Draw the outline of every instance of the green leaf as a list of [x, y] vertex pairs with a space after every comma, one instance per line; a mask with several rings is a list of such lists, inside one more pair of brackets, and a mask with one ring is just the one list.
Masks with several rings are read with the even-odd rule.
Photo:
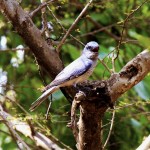
[[135, 32], [131, 31], [129, 31], [129, 35], [134, 38], [138, 40], [140, 45], [141, 45], [146, 48], [150, 49], [150, 38], [148, 37], [146, 37]]
[[73, 45], [69, 44], [65, 44], [63, 47], [64, 52], [66, 52], [70, 54], [72, 59], [74, 60], [80, 56], [80, 51]]
[[133, 118], [131, 118], [131, 125], [135, 128], [140, 128], [141, 127], [141, 123], [135, 119]]

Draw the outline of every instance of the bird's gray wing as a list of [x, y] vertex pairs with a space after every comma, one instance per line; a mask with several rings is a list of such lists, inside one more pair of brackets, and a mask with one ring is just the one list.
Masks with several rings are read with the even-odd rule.
[[74, 61], [61, 71], [51, 83], [49, 86], [54, 86], [59, 85], [65, 82], [76, 78], [80, 76], [86, 72], [90, 69], [92, 65], [92, 61], [86, 60], [81, 57], [79, 58]]

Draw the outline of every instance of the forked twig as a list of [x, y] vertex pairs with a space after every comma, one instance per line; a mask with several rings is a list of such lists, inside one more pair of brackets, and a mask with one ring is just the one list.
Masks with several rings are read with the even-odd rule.
[[67, 37], [70, 33], [72, 30], [76, 25], [80, 19], [86, 11], [89, 6], [92, 2], [94, 0], [90, 0], [86, 5], [79, 15], [70, 27], [62, 39], [57, 47], [56, 51], [59, 52], [60, 49], [64, 43]]
[[[122, 44], [123, 39], [123, 35], [127, 24], [129, 19], [132, 17], [134, 13], [138, 11], [138, 10], [148, 1], [150, 0], [145, 0], [144, 2], [135, 9], [130, 12], [132, 13], [129, 13], [129, 14], [125, 19], [123, 22], [123, 28], [122, 26], [121, 36], [117, 46], [116, 49], [115, 48], [113, 53], [112, 60], [112, 64], [113, 72], [115, 72], [115, 60], [118, 58], [121, 44]], [[116, 57], [115, 54], [115, 49], [116, 51]]]
[[112, 72], [103, 61], [103, 59], [102, 61], [99, 57], [98, 60], [101, 62], [99, 63], [103, 63], [102, 64], [111, 75]]
[[[62, 29], [66, 34], [67, 31], [60, 22], [60, 21], [54, 14], [51, 9], [47, 6], [47, 7], [50, 12], [52, 16], [56, 21], [58, 25], [59, 25]], [[75, 40], [79, 43], [84, 46], [84, 45], [81, 41], [76, 38], [71, 34], [69, 34], [70, 37]]]
[[57, 0], [50, 0], [50, 1], [42, 3], [42, 4], [37, 7], [34, 11], [30, 12], [30, 14], [29, 14], [32, 19], [34, 15], [43, 8], [47, 6], [48, 4], [53, 2]]

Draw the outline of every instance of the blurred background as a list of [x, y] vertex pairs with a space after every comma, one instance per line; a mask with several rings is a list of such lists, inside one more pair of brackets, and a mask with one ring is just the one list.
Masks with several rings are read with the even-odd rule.
[[[31, 51], [20, 36], [17, 33], [7, 18], [0, 13], [0, 101], [7, 112], [13, 116], [24, 121], [32, 118], [32, 123], [35, 125], [36, 129], [47, 135], [52, 134], [62, 142], [74, 149], [75, 149], [75, 141], [71, 130], [65, 126], [70, 120], [69, 116], [71, 105], [66, 99], [60, 91], [53, 94], [52, 99], [52, 105], [50, 111], [48, 120], [45, 119], [48, 101], [44, 103], [34, 112], [29, 112], [29, 108], [32, 102], [38, 98], [41, 94], [40, 89], [47, 84], [51, 82], [51, 80], [45, 72], [41, 78], [39, 67]], [[97, 41], [100, 45], [99, 57], [107, 66], [110, 70], [114, 69], [118, 73], [124, 65], [145, 49], [150, 47], [150, 5], [149, 1], [137, 0], [94, 0], [88, 9], [74, 29], [71, 34], [80, 41], [85, 44], [90, 41]], [[115, 119], [114, 122], [114, 127], [106, 149], [111, 150], [133, 150], [139, 146], [145, 137], [149, 136], [150, 130], [150, 73], [145, 78], [145, 79], [123, 95], [117, 102]], [[45, 14], [50, 26], [48, 37], [43, 37], [47, 39], [53, 44], [55, 48], [65, 33], [63, 28], [67, 29], [69, 28], [85, 6], [88, 1], [82, 0], [60, 0], [49, 4]], [[68, 37], [60, 52], [61, 56], [60, 56], [65, 66], [67, 65], [79, 56], [84, 46], [69, 36]], [[0, 121], [0, 150], [16, 150], [17, 146], [11, 136], [8, 129], [2, 121]], [[90, 80], [107, 80], [110, 76], [110, 72], [99, 62]], [[18, 1], [25, 11], [30, 12], [37, 8], [42, 3], [38, 0]], [[106, 139], [109, 131], [112, 110], [108, 110], [105, 115], [103, 121], [103, 143]], [[42, 24], [41, 13], [40, 11], [34, 16], [33, 20], [36, 26], [40, 29], [42, 29]], [[30, 139], [21, 135], [20, 135], [26, 142], [34, 148], [34, 145]], [[112, 65], [112, 57], [116, 56], [115, 66]], [[40, 126], [36, 124], [37, 120], [42, 125]]]

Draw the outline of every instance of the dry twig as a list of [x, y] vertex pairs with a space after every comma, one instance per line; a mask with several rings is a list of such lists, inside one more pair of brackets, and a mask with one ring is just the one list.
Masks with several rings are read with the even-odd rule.
[[[47, 6], [47, 7], [50, 12], [52, 16], [56, 21], [58, 25], [59, 25], [62, 29], [66, 34], [67, 31], [60, 22], [59, 20], [54, 14], [51, 9]], [[76, 38], [71, 34], [69, 34], [69, 35], [72, 39], [77, 41], [79, 43], [84, 46], [84, 45], [81, 41]]]
[[57, 47], [56, 51], [57, 50], [58, 53], [60, 49], [64, 43], [67, 37], [70, 33], [72, 30], [76, 25], [80, 19], [86, 11], [89, 6], [92, 2], [94, 0], [90, 0], [86, 5], [79, 15], [70, 27], [62, 39]]
[[29, 14], [32, 19], [34, 15], [35, 17], [35, 14], [43, 8], [47, 6], [49, 4], [57, 0], [50, 0], [50, 1], [42, 3], [42, 4], [37, 7], [39, 8], [37, 8]]
[[10, 131], [12, 135], [16, 141], [17, 145], [18, 145], [19, 149], [24, 150], [22, 149], [30, 150], [29, 146], [25, 143], [19, 135], [14, 129], [14, 126], [10, 120], [10, 117], [8, 121], [8, 118], [9, 116], [7, 114], [3, 109], [1, 103], [0, 105], [0, 116], [3, 120], [5, 124], [6, 124]]
[[102, 61], [99, 57], [98, 61], [99, 59], [100, 63], [104, 64], [103, 65], [110, 74], [112, 73], [112, 72], [103, 61], [103, 59]]
[[[15, 137], [17, 138], [19, 142], [21, 142], [24, 147], [28, 150], [30, 150], [30, 149], [26, 144], [20, 137], [16, 131], [14, 130], [16, 130], [21, 133], [27, 137], [28, 137], [33, 140], [36, 144], [37, 146], [41, 146], [43, 148], [47, 150], [52, 149], [62, 150], [62, 148], [61, 148], [56, 144], [44, 135], [42, 133], [38, 132], [35, 129], [34, 132], [32, 132], [34, 128], [33, 129], [33, 125], [31, 129], [31, 127], [28, 123], [21, 121], [18, 119], [13, 117], [6, 112], [2, 110], [2, 106], [0, 104], [0, 110], [1, 108], [0, 115], [5, 122], [5, 123], [10, 129], [14, 136]], [[71, 150], [68, 146], [66, 149]], [[9, 119], [9, 120], [7, 119], [8, 117]]]
[[115, 106], [114, 104], [114, 108], [112, 116], [110, 128], [107, 138], [103, 147], [103, 150], [104, 150], [107, 145], [111, 135], [114, 123], [115, 115], [116, 109], [115, 111]]
[[[46, 137], [44, 137], [44, 135], [38, 132], [32, 132], [33, 131], [33, 127], [30, 126], [30, 125], [27, 124], [26, 122], [21, 122], [21, 121], [15, 119], [12, 116], [10, 116], [9, 113], [8, 116], [10, 116], [10, 118], [12, 118], [12, 121], [16, 121], [16, 122], [14, 122], [16, 126], [16, 124], [19, 124], [22, 125], [22, 127], [20, 126], [19, 130], [22, 130], [18, 132], [20, 132], [25, 135], [26, 137], [29, 136], [32, 140], [35, 140], [35, 142], [41, 141], [41, 143], [44, 143], [45, 142], [47, 143], [47, 142], [50, 143], [50, 142], [48, 142], [48, 141], [51, 141], [51, 138], [53, 141], [55, 141], [54, 144], [56, 143], [56, 145], [60, 145], [66, 149], [68, 150], [72, 150], [68, 146], [62, 143], [56, 138], [53, 135], [49, 135], [49, 138]], [[17, 101], [15, 101], [10, 98], [8, 96], [6, 96], [0, 93], [0, 95], [4, 96], [7, 99], [10, 100], [10, 102], [11, 102], [17, 105], [24, 113], [27, 114], [29, 118], [31, 118], [32, 119], [32, 116], [30, 115], [30, 113], [27, 112]], [[48, 132], [46, 131], [45, 127], [36, 120], [34, 120], [34, 123], [35, 123], [44, 130], [43, 131]], [[33, 137], [31, 137], [31, 135], [33, 136], [33, 135], [38, 137], [35, 137], [35, 139], [33, 139]], [[24, 130], [24, 127], [28, 127], [26, 128], [27, 130], [26, 131]], [[25, 125], [23, 128], [23, 125]], [[41, 138], [38, 140], [38, 138]], [[48, 141], [45, 141], [47, 139]], [[30, 130], [32, 131], [30, 132]], [[16, 122], [18, 122], [16, 123]], [[26, 131], [28, 131], [26, 132]], [[33, 134], [33, 133], [35, 133]], [[28, 134], [30, 134], [28, 135]], [[43, 142], [42, 141], [43, 140]], [[28, 126], [29, 126], [29, 127]], [[30, 128], [29, 127], [30, 127]], [[17, 130], [17, 129], [16, 129]], [[25, 132], [25, 133], [24, 132]], [[29, 135], [30, 135], [30, 136]], [[45, 139], [46, 138], [46, 139]], [[49, 138], [50, 138], [50, 139]], [[38, 141], [37, 141], [38, 140]], [[38, 144], [37, 145], [38, 145]]]
[[[113, 53], [112, 62], [112, 66], [113, 70], [112, 68], [113, 72], [115, 72], [115, 61], [118, 57], [121, 44], [122, 44], [124, 31], [125, 31], [127, 24], [129, 20], [130, 18], [131, 20], [131, 18], [135, 12], [136, 12], [148, 1], [150, 0], [145, 0], [144, 2], [135, 9], [130, 12], [132, 13], [129, 13], [129, 14], [123, 22], [123, 27], [122, 28], [121, 35], [120, 39], [116, 48]], [[115, 55], [115, 51], [116, 49], [116, 57]]]

